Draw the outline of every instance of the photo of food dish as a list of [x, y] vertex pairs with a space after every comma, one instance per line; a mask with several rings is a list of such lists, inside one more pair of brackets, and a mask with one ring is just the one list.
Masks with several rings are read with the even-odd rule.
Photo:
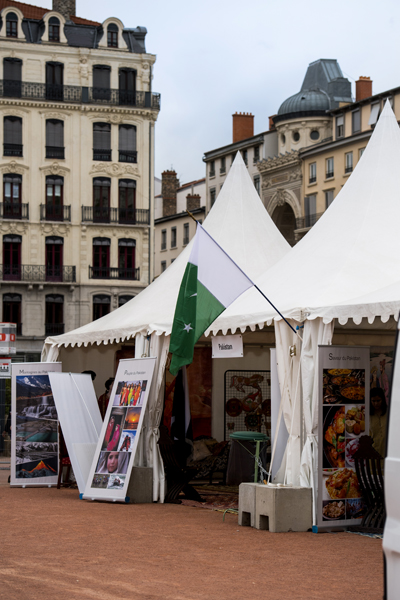
[[346, 501], [347, 507], [347, 519], [361, 519], [365, 515], [367, 506], [363, 498], [357, 499], [351, 499]]
[[364, 401], [365, 395], [365, 369], [323, 369], [323, 404], [344, 404], [356, 401]]
[[346, 448], [345, 452], [346, 464], [347, 467], [354, 468], [355, 466], [354, 454], [355, 454], [359, 447], [359, 440], [358, 438], [355, 438], [351, 439], [347, 439], [346, 442]]
[[324, 439], [324, 448], [323, 467], [335, 467], [340, 468], [345, 467], [345, 406], [340, 407], [324, 407], [324, 423], [323, 427]]
[[322, 510], [323, 520], [337, 520], [346, 518], [346, 507], [344, 501], [340, 500], [341, 501], [324, 501]]
[[361, 494], [357, 476], [354, 470], [346, 468], [338, 470], [324, 478], [325, 487], [328, 494], [328, 497], [334, 500], [338, 499], [353, 498], [360, 498]]
[[365, 434], [365, 405], [360, 405], [356, 406], [352, 406], [351, 408], [346, 408], [345, 427], [346, 425], [346, 437], [354, 438], [360, 436], [361, 434]]

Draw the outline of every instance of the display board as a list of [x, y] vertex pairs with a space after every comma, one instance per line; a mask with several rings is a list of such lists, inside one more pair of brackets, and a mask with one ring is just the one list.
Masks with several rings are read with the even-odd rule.
[[258, 370], [226, 370], [225, 375], [224, 387], [225, 395], [224, 417], [225, 421], [225, 440], [229, 440], [232, 433], [239, 431], [256, 431], [265, 433], [270, 437], [271, 421], [271, 388], [270, 371]]
[[319, 346], [319, 415], [318, 434], [319, 444], [317, 525], [319, 529], [359, 524], [365, 512], [365, 503], [361, 495], [353, 457], [359, 445], [359, 438], [369, 433], [369, 407], [370, 353], [369, 347], [328, 346]]
[[49, 376], [61, 429], [63, 435], [80, 494], [84, 493], [91, 466], [102, 426], [102, 420], [91, 376], [87, 374], [57, 373], [50, 373]]
[[120, 361], [112, 390], [108, 407], [83, 497], [87, 499], [97, 499], [113, 501], [126, 501], [127, 489], [141, 431], [155, 365], [156, 358], [143, 358], [139, 359], [129, 359]]
[[58, 418], [48, 374], [48, 372], [61, 372], [61, 363], [14, 363], [11, 367], [12, 388], [11, 403], [12, 420], [11, 439], [11, 486], [44, 485], [56, 485], [58, 477], [59, 448], [58, 441]]

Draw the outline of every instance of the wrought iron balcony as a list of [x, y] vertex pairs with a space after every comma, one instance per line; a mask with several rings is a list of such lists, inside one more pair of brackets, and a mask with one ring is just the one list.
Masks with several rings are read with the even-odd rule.
[[64, 159], [65, 157], [65, 151], [64, 147], [63, 147], [46, 146], [46, 158], [53, 159]]
[[311, 183], [315, 183], [317, 180], [316, 176], [311, 176], [310, 175], [309, 180], [310, 185]]
[[0, 279], [4, 281], [14, 281], [33, 282], [31, 283], [54, 281], [66, 283], [72, 283], [76, 282], [76, 266], [48, 267], [45, 265], [0, 265]]
[[22, 144], [18, 144], [4, 143], [3, 146], [3, 155], [6, 156], [22, 157], [23, 155], [23, 146]]
[[305, 215], [304, 217], [296, 218], [296, 229], [300, 229], [309, 228], [313, 226], [324, 213], [314, 213], [316, 214]]
[[93, 149], [93, 160], [104, 161], [111, 161], [112, 157], [112, 153], [111, 149]]
[[119, 162], [133, 163], [137, 163], [137, 151], [131, 151], [119, 150]]
[[0, 218], [7, 219], [29, 220], [29, 203], [11, 203], [5, 202], [0, 204]]
[[350, 173], [353, 171], [353, 166], [346, 166], [345, 169], [345, 174]]
[[220, 167], [220, 174], [225, 174], [226, 172], [226, 167]]
[[53, 335], [59, 335], [63, 334], [65, 329], [65, 325], [62, 323], [45, 323], [45, 334], [46, 336]]
[[61, 205], [52, 205], [40, 204], [40, 221], [64, 221], [71, 222], [71, 206]]
[[144, 225], [150, 225], [150, 214], [148, 209], [137, 209], [104, 207], [82, 206], [82, 222], [88, 222], [112, 224], [117, 223], [121, 224]]
[[140, 268], [125, 268], [103, 267], [93, 267], [89, 266], [89, 279], [110, 279], [129, 280], [140, 281]]
[[334, 172], [332, 171], [330, 171], [326, 173], [326, 179], [333, 178], [334, 176]]
[[92, 88], [86, 87], [18, 81], [12, 80], [0, 80], [0, 97], [5, 97], [73, 103], [96, 103], [147, 108], [154, 110], [160, 110], [160, 94], [150, 92], [138, 91], [130, 91], [107, 88]]

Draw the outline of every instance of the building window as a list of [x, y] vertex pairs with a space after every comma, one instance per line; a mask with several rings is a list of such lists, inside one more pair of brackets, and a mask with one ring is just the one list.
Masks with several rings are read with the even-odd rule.
[[360, 148], [359, 151], [359, 159], [361, 158], [365, 150], [365, 146], [364, 148]]
[[137, 163], [136, 138], [136, 126], [124, 124], [119, 126], [119, 162]]
[[317, 179], [317, 166], [315, 162], [314, 163], [310, 163], [309, 168], [309, 183], [315, 183]]
[[310, 132], [310, 136], [311, 140], [316, 141], [319, 139], [320, 135], [319, 131], [317, 130], [313, 130]]
[[93, 295], [93, 320], [96, 320], [110, 313], [110, 309], [111, 303], [110, 296], [103, 294]]
[[361, 131], [361, 111], [362, 110], [358, 109], [352, 112], [352, 132], [353, 134], [357, 133]]
[[165, 272], [166, 270], [166, 261], [161, 261], [161, 273]]
[[300, 133], [298, 131], [294, 131], [292, 134], [292, 138], [295, 143], [297, 143], [300, 139]]
[[120, 239], [118, 242], [118, 266], [119, 270], [118, 277], [120, 279], [124, 279], [133, 280], [137, 279], [136, 275], [135, 262], [135, 248], [136, 244], [135, 240], [131, 239]]
[[380, 104], [379, 102], [371, 105], [371, 110], [369, 119], [368, 124], [373, 128], [376, 124], [379, 116], [380, 110]]
[[248, 165], [248, 152], [247, 150], [243, 150], [242, 153], [243, 160], [246, 166]]
[[341, 116], [336, 117], [336, 138], [340, 138], [344, 137], [344, 115], [339, 115]]
[[187, 245], [189, 242], [189, 223], [185, 223], [183, 226], [183, 245]]
[[110, 247], [111, 243], [109, 238], [101, 237], [93, 238], [93, 265], [92, 278], [109, 278], [110, 272]]
[[17, 174], [5, 174], [3, 177], [3, 218], [20, 219], [22, 216], [22, 176]]
[[64, 181], [63, 177], [53, 176], [46, 176], [46, 220], [63, 220], [63, 191]]
[[3, 152], [4, 156], [14, 156], [21, 157], [23, 156], [22, 135], [22, 119], [18, 117], [10, 116], [6, 116], [4, 119], [4, 129], [3, 148]]
[[111, 125], [108, 123], [104, 123], [98, 122], [93, 124], [93, 160], [106, 161], [111, 161], [112, 156], [111, 147]]
[[17, 326], [17, 335], [22, 335], [21, 310], [22, 302], [22, 298], [20, 294], [8, 293], [3, 295], [3, 322], [10, 323], [15, 323]]
[[63, 281], [63, 238], [56, 236], [50, 236], [46, 238], [46, 281]]
[[64, 125], [63, 121], [54, 119], [47, 119], [46, 122], [46, 158], [55, 159], [64, 159]]
[[20, 235], [5, 235], [3, 238], [3, 280], [21, 280], [21, 245], [22, 239]]
[[305, 227], [310, 227], [315, 224], [316, 220], [316, 195], [305, 196], [304, 203], [305, 223]]
[[177, 232], [176, 227], [172, 227], [171, 230], [171, 248], [176, 248], [177, 244]]
[[332, 157], [326, 159], [326, 178], [332, 178], [334, 175], [334, 158]]
[[136, 105], [136, 71], [128, 68], [124, 68], [119, 70], [119, 105]]
[[254, 154], [253, 163], [257, 163], [260, 159], [260, 146], [255, 146], [254, 149]]
[[21, 97], [22, 83], [22, 60], [15, 58], [4, 58], [3, 63], [3, 97]]
[[118, 301], [118, 307], [120, 307], [127, 303], [135, 297], [131, 295], [120, 295]]
[[255, 188], [259, 196], [260, 194], [260, 177], [261, 176], [258, 175], [254, 176], [254, 180], [253, 178]]
[[63, 313], [64, 301], [64, 296], [59, 294], [50, 294], [46, 295], [45, 302], [46, 307], [45, 310], [46, 313], [45, 318], [45, 335], [59, 335], [64, 333], [64, 317]]
[[217, 189], [214, 188], [210, 189], [210, 206], [212, 207], [214, 204], [216, 200], [216, 190]]
[[12, 12], [9, 12], [6, 16], [6, 37], [17, 38], [18, 36], [18, 18], [16, 14]]
[[53, 16], [49, 20], [49, 28], [48, 37], [49, 41], [56, 42], [60, 42], [60, 22], [58, 18]]
[[214, 161], [210, 161], [209, 168], [209, 175], [210, 177], [214, 177], [215, 175], [215, 161], [213, 160]]
[[220, 174], [225, 174], [226, 172], [226, 161], [225, 157], [222, 157], [221, 159]]
[[329, 190], [325, 191], [325, 205], [326, 209], [328, 208], [333, 201], [334, 197], [334, 190]]
[[119, 182], [119, 223], [136, 224], [136, 181], [127, 179], [121, 179]]
[[46, 62], [46, 99], [48, 100], [63, 101], [63, 72], [64, 64], [57, 62]]
[[345, 173], [351, 173], [353, 169], [353, 152], [349, 152], [345, 154]]
[[111, 97], [110, 80], [110, 76], [111, 70], [109, 66], [105, 65], [95, 65], [93, 68], [93, 99], [109, 101]]
[[110, 196], [111, 178], [95, 178], [93, 181], [93, 222], [102, 222], [106, 223], [110, 222]]
[[167, 229], [166, 231], [165, 229], [161, 231], [161, 250], [166, 250], [167, 246]]
[[112, 23], [108, 25], [107, 32], [107, 46], [110, 48], [118, 48], [118, 27], [116, 24]]

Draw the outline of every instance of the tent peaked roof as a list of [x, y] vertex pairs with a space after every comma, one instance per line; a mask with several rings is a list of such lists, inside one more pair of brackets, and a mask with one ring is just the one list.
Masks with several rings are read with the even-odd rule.
[[[252, 278], [256, 278], [266, 269], [282, 258], [291, 248], [280, 233], [265, 209], [255, 189], [242, 158], [239, 152], [232, 165], [223, 187], [212, 209], [204, 222], [204, 227], [241, 268]], [[153, 332], [170, 334], [179, 289], [192, 246], [192, 241], [164, 273], [132, 300], [116, 310], [98, 320], [60, 336], [46, 338], [46, 344], [55, 345], [72, 345], [110, 343], [131, 338], [137, 333], [149, 334]]]
[[[393, 111], [387, 102], [369, 142], [354, 171], [329, 208], [302, 240], [284, 257], [258, 279], [257, 284], [284, 315], [301, 320], [306, 316], [313, 318], [323, 316], [327, 321], [340, 315], [342, 323], [353, 317], [357, 323], [360, 319], [360, 298], [370, 296], [374, 299], [376, 316], [383, 314], [376, 291], [391, 288], [390, 297], [393, 301], [393, 285], [399, 280], [400, 266], [400, 131]], [[276, 313], [256, 290], [249, 290], [224, 312], [210, 328], [214, 333], [219, 329], [224, 330], [260, 326], [276, 317]]]

